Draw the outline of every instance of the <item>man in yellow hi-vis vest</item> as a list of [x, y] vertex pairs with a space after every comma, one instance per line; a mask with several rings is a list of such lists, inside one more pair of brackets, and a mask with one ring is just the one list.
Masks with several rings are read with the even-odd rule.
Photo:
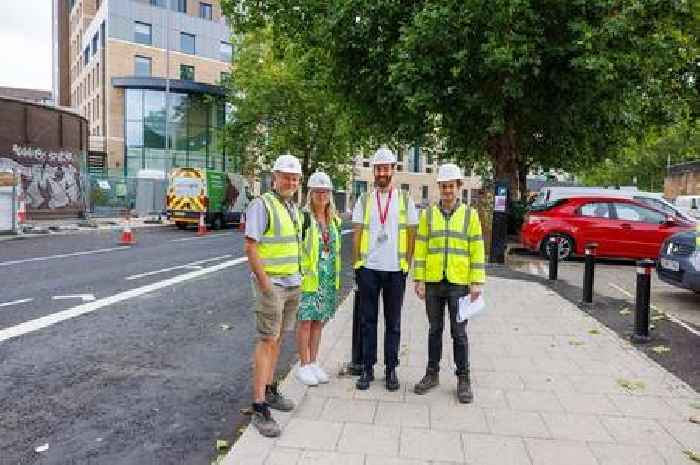
[[281, 155], [275, 162], [273, 168], [273, 192], [268, 192], [251, 202], [246, 213], [245, 250], [251, 270], [256, 303], [256, 325], [259, 336], [254, 353], [253, 383], [254, 395], [252, 423], [264, 437], [278, 437], [281, 429], [271, 415], [270, 408], [288, 412], [294, 408], [293, 402], [281, 395], [273, 381], [280, 348], [282, 331], [294, 329], [301, 290], [301, 217], [293, 198], [299, 186], [302, 172], [299, 160], [291, 155]]
[[382, 296], [385, 327], [384, 348], [386, 390], [395, 391], [401, 387], [395, 369], [399, 362], [398, 356], [401, 331], [401, 313], [407, 273], [412, 258], [417, 214], [414, 204], [406, 192], [400, 192], [393, 187], [392, 180], [396, 158], [389, 148], [381, 147], [374, 155], [371, 162], [374, 174], [374, 189], [361, 195], [356, 202], [353, 212], [353, 260], [360, 304], [362, 325], [362, 338], [363, 372], [356, 384], [358, 390], [367, 390], [374, 379], [373, 368], [377, 361], [377, 330], [379, 297]]
[[439, 384], [439, 372], [442, 353], [442, 341], [445, 304], [448, 308], [453, 348], [453, 355], [456, 366], [458, 400], [462, 403], [469, 403], [473, 401], [470, 379], [466, 321], [458, 324], [457, 319], [459, 298], [469, 294], [472, 300], [477, 300], [485, 279], [485, 255], [481, 227], [477, 211], [459, 201], [458, 194], [461, 190], [462, 176], [460, 168], [453, 164], [446, 164], [439, 167], [437, 180], [440, 192], [440, 201], [438, 205], [432, 205], [421, 214], [416, 238], [414, 270], [415, 290], [418, 296], [426, 301], [426, 311], [429, 322], [428, 349], [428, 363], [425, 376], [414, 388], [415, 393], [424, 394]]

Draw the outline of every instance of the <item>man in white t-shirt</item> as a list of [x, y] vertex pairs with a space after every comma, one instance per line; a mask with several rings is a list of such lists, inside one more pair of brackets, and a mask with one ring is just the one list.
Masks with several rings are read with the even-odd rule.
[[391, 391], [398, 390], [400, 386], [395, 369], [399, 362], [398, 357], [401, 327], [401, 312], [408, 269], [412, 259], [418, 215], [414, 204], [409, 195], [394, 188], [392, 182], [396, 161], [394, 154], [387, 147], [381, 147], [374, 155], [371, 163], [374, 171], [374, 190], [359, 196], [353, 211], [353, 260], [361, 312], [362, 330], [363, 372], [356, 385], [357, 389], [364, 390], [369, 388], [370, 382], [374, 380], [373, 368], [377, 361], [377, 328], [379, 296], [382, 295], [385, 326], [384, 355], [386, 374], [386, 388]]

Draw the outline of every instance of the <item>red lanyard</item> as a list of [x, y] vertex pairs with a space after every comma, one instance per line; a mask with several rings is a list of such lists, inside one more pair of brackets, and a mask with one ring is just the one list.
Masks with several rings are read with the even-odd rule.
[[376, 199], [379, 217], [380, 223], [382, 226], [385, 224], [388, 214], [389, 207], [391, 202], [393, 189], [389, 191], [387, 202], [383, 212], [382, 211], [380, 200], [380, 195], [378, 190], [374, 192], [376, 192]]

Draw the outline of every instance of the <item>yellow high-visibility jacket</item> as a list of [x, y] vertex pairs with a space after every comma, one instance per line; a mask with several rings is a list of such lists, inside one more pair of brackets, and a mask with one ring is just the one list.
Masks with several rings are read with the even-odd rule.
[[286, 208], [275, 194], [268, 192], [261, 196], [268, 213], [269, 225], [258, 244], [258, 251], [262, 260], [264, 271], [270, 276], [289, 276], [301, 272], [301, 250], [300, 241], [301, 225], [300, 214], [297, 214], [296, 224], [292, 218]]

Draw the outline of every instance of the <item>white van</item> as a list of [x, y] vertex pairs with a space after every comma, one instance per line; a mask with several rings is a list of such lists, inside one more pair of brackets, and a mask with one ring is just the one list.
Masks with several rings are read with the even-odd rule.
[[685, 212], [696, 219], [700, 219], [700, 195], [682, 195], [677, 197], [674, 202], [676, 207]]
[[535, 208], [547, 205], [557, 200], [566, 198], [586, 196], [596, 196], [616, 198], [626, 198], [635, 200], [668, 215], [679, 217], [687, 221], [694, 222], [697, 220], [684, 211], [665, 200], [662, 193], [657, 193], [640, 191], [634, 186], [626, 186], [619, 189], [596, 187], [543, 187], [539, 192], [533, 204]]

